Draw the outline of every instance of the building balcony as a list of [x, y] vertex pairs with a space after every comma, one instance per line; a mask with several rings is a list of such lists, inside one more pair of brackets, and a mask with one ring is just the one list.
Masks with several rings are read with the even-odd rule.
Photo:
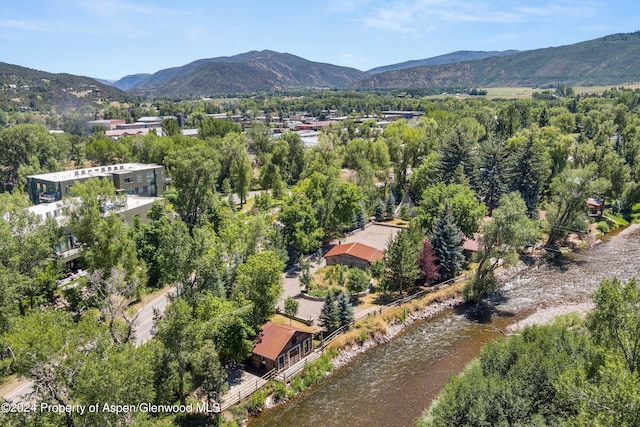
[[80, 253], [82, 252], [82, 246], [79, 245], [72, 248], [68, 248], [57, 250], [56, 254], [58, 258], [66, 262], [74, 260], [80, 257]]
[[38, 198], [41, 202], [46, 203], [48, 203], [56, 201], [56, 197], [55, 194], [40, 193], [38, 196]]

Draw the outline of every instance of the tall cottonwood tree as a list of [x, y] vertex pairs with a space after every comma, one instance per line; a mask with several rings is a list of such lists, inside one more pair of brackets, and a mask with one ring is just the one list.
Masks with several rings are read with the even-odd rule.
[[284, 264], [275, 252], [269, 251], [262, 251], [249, 256], [246, 261], [238, 266], [236, 272], [236, 285], [233, 292], [237, 295], [240, 294], [245, 298], [253, 303], [253, 325], [257, 327], [262, 325], [270, 315], [274, 313], [278, 298], [282, 291], [281, 278], [282, 271], [284, 270]]
[[497, 282], [494, 276], [495, 269], [500, 265], [508, 266], [513, 264], [517, 261], [519, 253], [528, 245], [532, 245], [539, 235], [539, 230], [536, 222], [528, 218], [526, 206], [518, 192], [512, 192], [502, 198], [500, 207], [495, 210], [493, 220], [485, 222], [482, 226], [479, 250], [474, 255], [474, 259], [478, 264], [475, 274], [465, 288], [464, 293], [468, 300], [479, 301], [482, 297], [496, 289]]
[[188, 226], [190, 230], [203, 222], [203, 217], [212, 210], [215, 203], [216, 184], [220, 173], [220, 157], [216, 150], [202, 143], [170, 152], [166, 159], [167, 168], [172, 178], [172, 185], [176, 188], [178, 195], [174, 206], [183, 220]]
[[627, 369], [631, 373], [637, 372], [640, 365], [640, 288], [635, 277], [625, 282], [616, 277], [612, 280], [604, 279], [593, 296], [596, 306], [587, 316], [587, 326], [593, 335], [596, 342], [622, 355]]

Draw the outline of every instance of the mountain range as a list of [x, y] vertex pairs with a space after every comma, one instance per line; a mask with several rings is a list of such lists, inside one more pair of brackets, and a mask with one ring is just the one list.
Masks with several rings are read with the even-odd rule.
[[114, 86], [124, 90], [141, 89], [147, 94], [170, 95], [201, 95], [207, 93], [231, 93], [306, 88], [346, 87], [354, 82], [367, 76], [367, 74], [357, 69], [310, 61], [291, 54], [264, 50], [262, 51], [252, 51], [229, 57], [221, 57], [197, 60], [186, 65], [162, 70], [152, 74], [140, 74], [127, 76], [115, 82]]
[[377, 67], [367, 71], [368, 74], [377, 74], [389, 71], [405, 69], [426, 66], [431, 66], [455, 63], [500, 56], [507, 56], [520, 52], [517, 50], [508, 50], [506, 51], [458, 51], [425, 59], [417, 60], [412, 60], [400, 63]]
[[564, 85], [612, 85], [640, 81], [640, 32], [623, 34], [615, 34], [592, 40], [564, 46], [525, 51], [505, 56], [498, 56], [472, 61], [388, 71], [356, 81], [351, 87], [360, 89], [371, 88], [381, 89], [388, 88], [418, 88], [433, 87], [440, 88], [455, 87], [459, 88], [478, 87], [530, 87]]
[[[99, 98], [122, 100], [130, 96], [155, 97], [194, 97], [248, 93], [262, 91], [324, 88], [349, 89], [382, 89], [498, 87], [502, 86], [545, 87], [557, 85], [614, 85], [640, 81], [640, 32], [615, 34], [592, 40], [564, 46], [522, 51], [511, 50], [487, 52], [461, 51], [426, 59], [409, 61], [375, 68], [366, 72], [352, 68], [310, 61], [294, 55], [266, 50], [248, 52], [233, 56], [201, 59], [182, 66], [165, 69], [152, 74], [129, 75], [115, 82], [111, 82], [66, 74], [52, 74], [0, 62], [0, 101], [9, 102], [33, 103], [45, 97], [58, 104], [73, 106]], [[18, 92], [26, 87], [37, 88], [39, 94], [35, 98], [31, 94]]]

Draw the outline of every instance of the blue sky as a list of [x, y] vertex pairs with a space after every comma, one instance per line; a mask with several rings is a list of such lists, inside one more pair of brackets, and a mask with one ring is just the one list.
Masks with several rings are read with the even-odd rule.
[[459, 50], [524, 50], [570, 44], [614, 33], [640, 31], [640, 9], [636, 1], [566, 0], [331, 0], [320, 1], [248, 0], [242, 1], [190, 0], [4, 0], [0, 12], [0, 61], [55, 73], [62, 72], [101, 78], [117, 79], [129, 74], [154, 72], [166, 68], [183, 65], [197, 59], [232, 55], [252, 50], [267, 49], [294, 54], [310, 60], [354, 67], [363, 70], [408, 60], [427, 58]]

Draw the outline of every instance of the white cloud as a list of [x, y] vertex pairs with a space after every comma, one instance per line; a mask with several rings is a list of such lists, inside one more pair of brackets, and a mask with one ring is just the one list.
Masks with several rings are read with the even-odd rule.
[[397, 0], [393, 2], [358, 9], [354, 11], [354, 19], [369, 27], [387, 31], [402, 33], [424, 33], [427, 26], [434, 28], [442, 27], [448, 24], [467, 23], [512, 24], [535, 22], [548, 17], [564, 17], [571, 18], [592, 16], [597, 15], [591, 1], [577, 1], [571, 0], [547, 2], [541, 1], [514, 2], [500, 1], [471, 1], [467, 0], [459, 1], [427, 0]]

